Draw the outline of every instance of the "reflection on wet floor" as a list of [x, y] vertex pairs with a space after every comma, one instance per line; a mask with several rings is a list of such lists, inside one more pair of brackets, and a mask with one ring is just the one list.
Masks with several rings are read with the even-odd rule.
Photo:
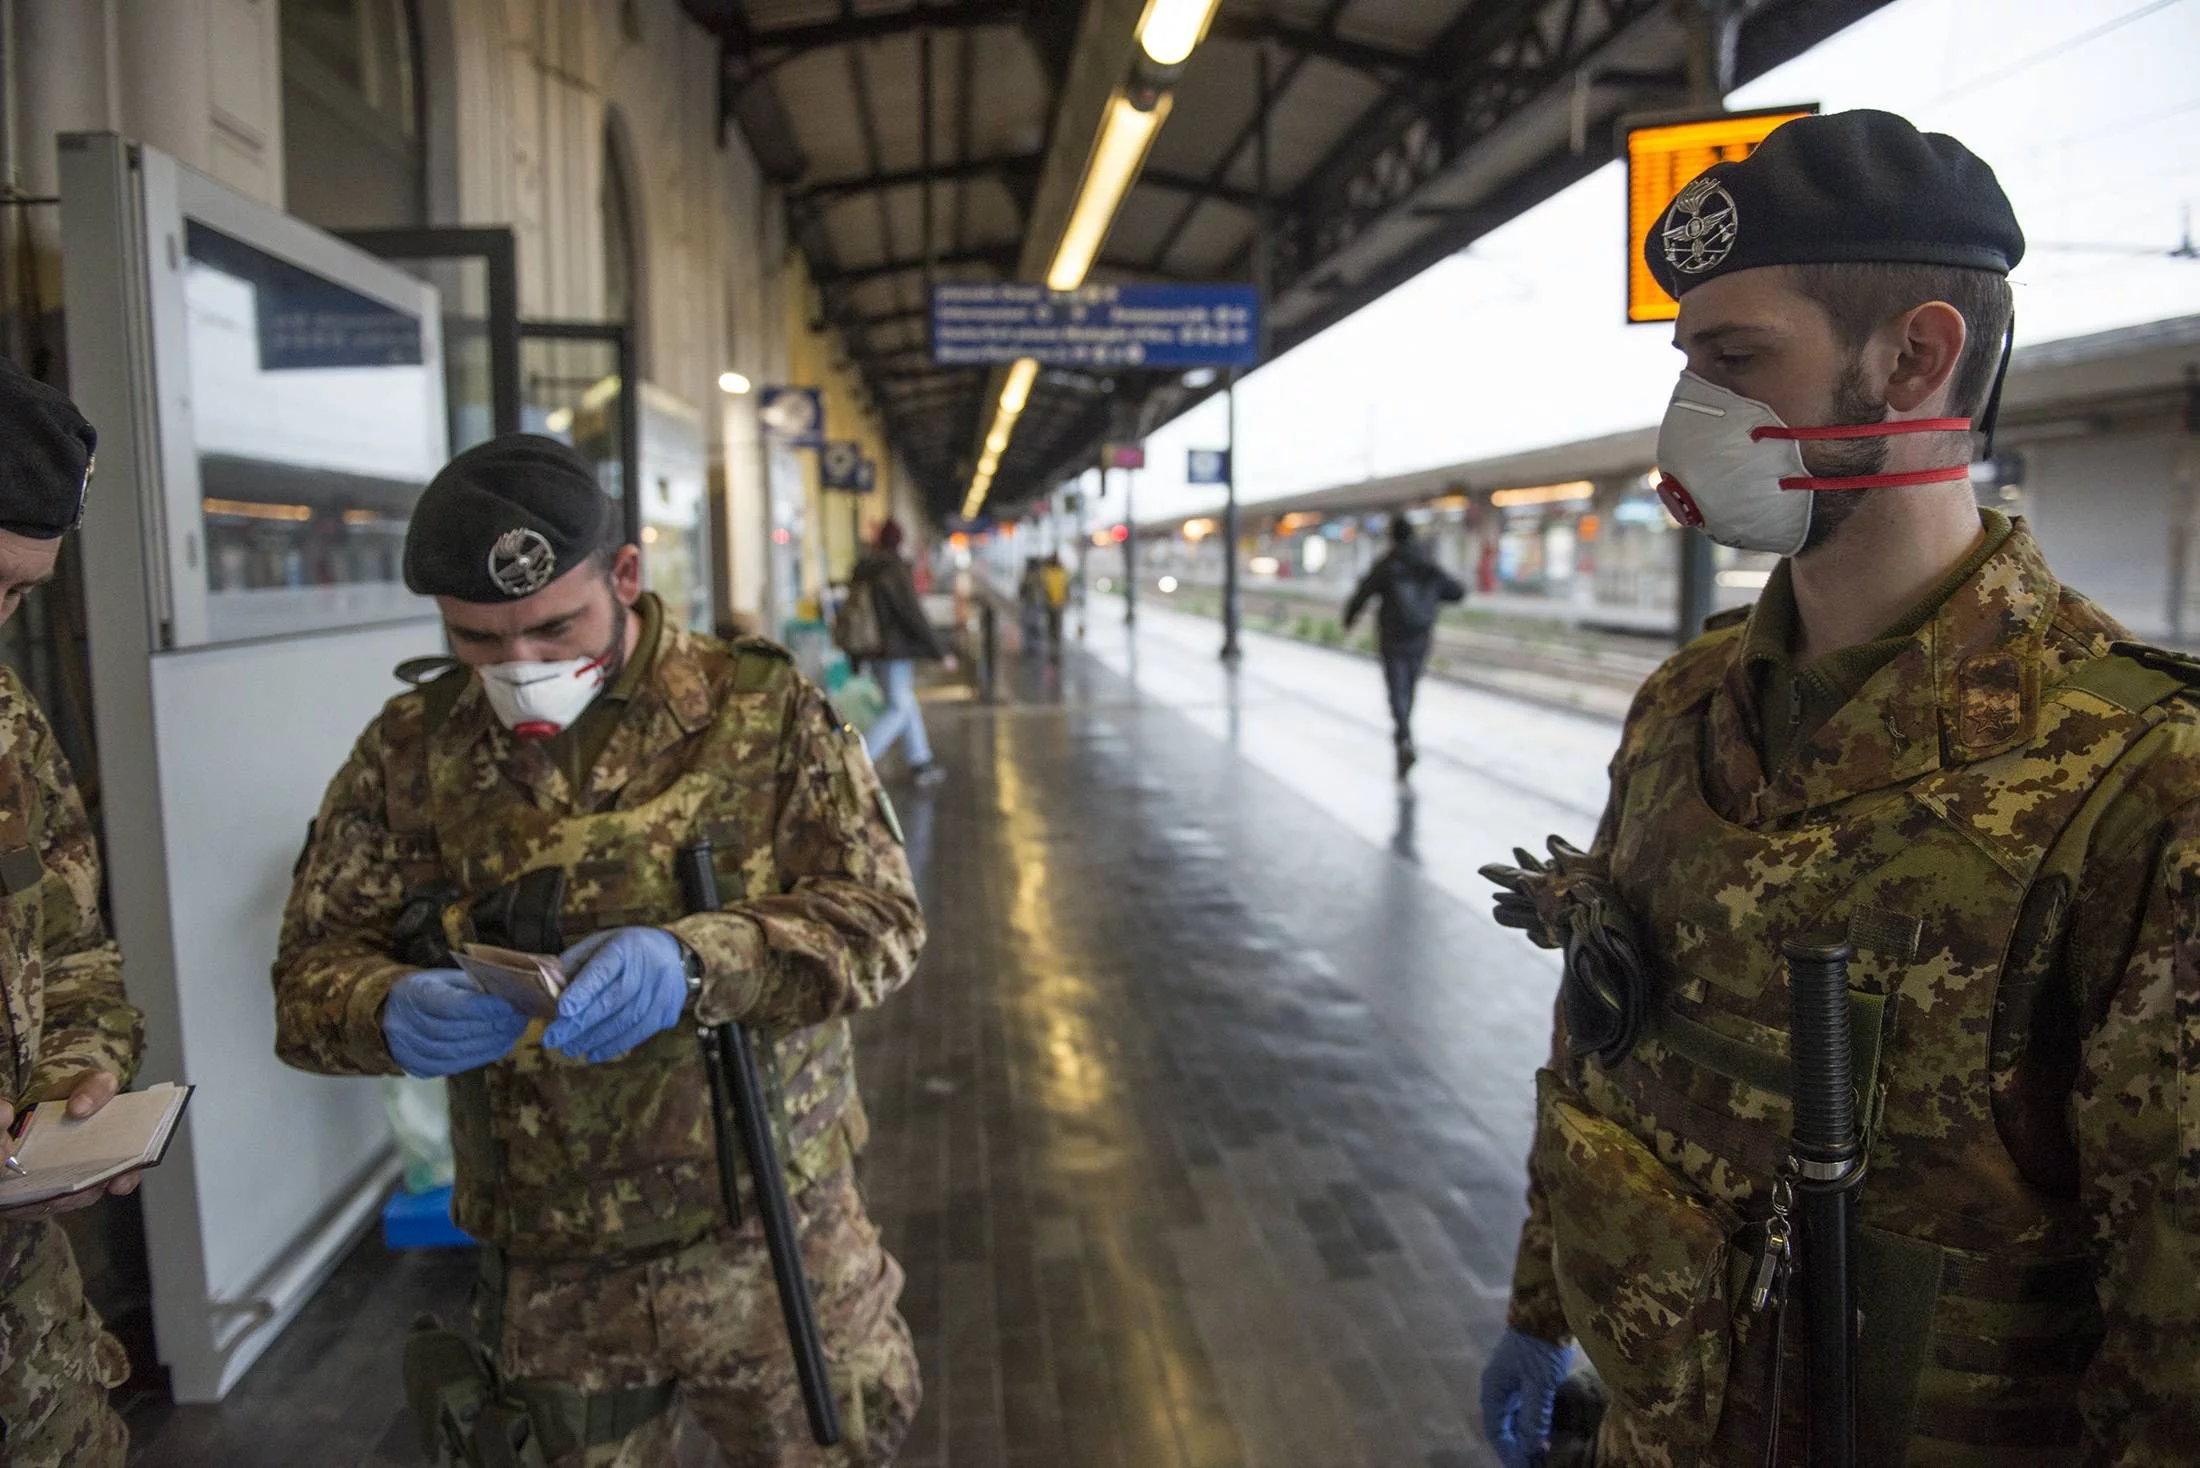
[[[907, 1464], [1447, 1465], [1490, 1461], [1472, 1426], [1474, 1376], [1499, 1323], [1517, 1219], [1532, 1070], [1546, 1033], [1554, 970], [1416, 864], [1425, 847], [1469, 869], [1514, 840], [1589, 825], [1580, 812], [1492, 775], [1535, 730], [1500, 723], [1515, 707], [1484, 695], [1484, 729], [1438, 731], [1443, 695], [1431, 701], [1425, 741], [1473, 756], [1426, 766], [1414, 792], [1393, 787], [1373, 668], [1332, 655], [1286, 689], [1261, 638], [1235, 678], [1214, 661], [1210, 626], [1143, 611], [1135, 644], [1098, 622], [1064, 669], [1004, 668], [1001, 709], [934, 706], [934, 742], [957, 773], [939, 792], [904, 797], [935, 933], [920, 984], [863, 1028], [864, 1073], [879, 1122], [867, 1179], [874, 1208], [910, 1271], [909, 1315], [927, 1361], [929, 1404]], [[1507, 801], [1528, 824], [1496, 833], [1455, 824], [1460, 810]], [[1342, 821], [1297, 778], [1315, 769], [1367, 805]], [[1598, 777], [1616, 729], [1574, 719]]]
[[[1472, 1423], [1481, 1352], [1498, 1332], [1518, 1216], [1535, 1063], [1546, 1041], [1555, 966], [1490, 922], [1476, 864], [1555, 829], [1586, 838], [1616, 727], [1436, 684], [1425, 688], [1419, 734], [1426, 758], [1407, 791], [1392, 782], [1379, 679], [1365, 660], [1253, 635], [1235, 675], [1216, 662], [1213, 625], [1143, 607], [1135, 642], [1101, 604], [1060, 667], [1005, 663], [993, 707], [950, 685], [926, 694], [933, 741], [952, 778], [934, 791], [893, 784], [933, 929], [917, 982], [859, 1025], [860, 1068], [876, 1131], [863, 1176], [876, 1216], [910, 1276], [904, 1305], [924, 1358], [928, 1401], [901, 1461], [908, 1468], [1383, 1468], [1493, 1463]], [[472, 1268], [460, 1255], [392, 1257], [370, 1240], [222, 1407], [140, 1411], [135, 1464], [413, 1464], [422, 1461], [399, 1402], [398, 1338], [416, 1309], [460, 1314]]]

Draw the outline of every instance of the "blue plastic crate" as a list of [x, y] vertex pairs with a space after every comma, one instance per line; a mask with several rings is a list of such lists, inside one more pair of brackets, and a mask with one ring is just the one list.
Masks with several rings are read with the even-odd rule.
[[447, 1186], [416, 1195], [398, 1189], [382, 1210], [383, 1237], [386, 1246], [392, 1249], [409, 1249], [471, 1246], [477, 1241], [458, 1228], [451, 1218], [451, 1188]]

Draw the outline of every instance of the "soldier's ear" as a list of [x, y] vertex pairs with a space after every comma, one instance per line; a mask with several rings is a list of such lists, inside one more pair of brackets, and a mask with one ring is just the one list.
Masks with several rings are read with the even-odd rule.
[[1963, 357], [1969, 329], [1960, 311], [1946, 302], [1932, 301], [1916, 307], [1892, 323], [1894, 363], [1884, 396], [1889, 408], [1902, 413], [1914, 412], [1948, 387]]
[[621, 604], [632, 608], [642, 591], [640, 550], [634, 544], [624, 544], [611, 553], [607, 573], [614, 595]]

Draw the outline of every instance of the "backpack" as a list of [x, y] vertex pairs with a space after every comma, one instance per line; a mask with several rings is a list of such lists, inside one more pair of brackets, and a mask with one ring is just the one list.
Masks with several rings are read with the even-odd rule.
[[860, 577], [855, 579], [835, 616], [831, 631], [832, 642], [852, 659], [861, 660], [875, 659], [882, 655], [884, 644], [883, 624], [874, 580]]

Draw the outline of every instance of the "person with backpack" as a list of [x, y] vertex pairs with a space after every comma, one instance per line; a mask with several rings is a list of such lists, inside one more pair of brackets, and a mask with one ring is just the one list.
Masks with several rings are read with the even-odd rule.
[[1040, 581], [1049, 656], [1058, 663], [1061, 657], [1065, 611], [1070, 600], [1071, 578], [1058, 552], [1049, 554], [1039, 565]]
[[1464, 585], [1436, 564], [1418, 542], [1412, 523], [1400, 512], [1390, 522], [1392, 547], [1365, 575], [1354, 590], [1344, 611], [1343, 626], [1348, 632], [1370, 598], [1378, 600], [1378, 650], [1393, 716], [1398, 779], [1404, 780], [1417, 758], [1409, 727], [1417, 686], [1430, 652], [1434, 628], [1442, 604], [1462, 601], [1467, 593]]
[[905, 535], [897, 521], [889, 519], [880, 527], [873, 548], [855, 568], [846, 600], [834, 628], [835, 641], [853, 658], [876, 666], [887, 708], [865, 736], [873, 760], [881, 760], [897, 741], [907, 740], [907, 759], [916, 783], [930, 787], [946, 777], [934, 758], [915, 691], [915, 662], [950, 660], [951, 654], [941, 644], [922, 607], [909, 568], [899, 553]]

